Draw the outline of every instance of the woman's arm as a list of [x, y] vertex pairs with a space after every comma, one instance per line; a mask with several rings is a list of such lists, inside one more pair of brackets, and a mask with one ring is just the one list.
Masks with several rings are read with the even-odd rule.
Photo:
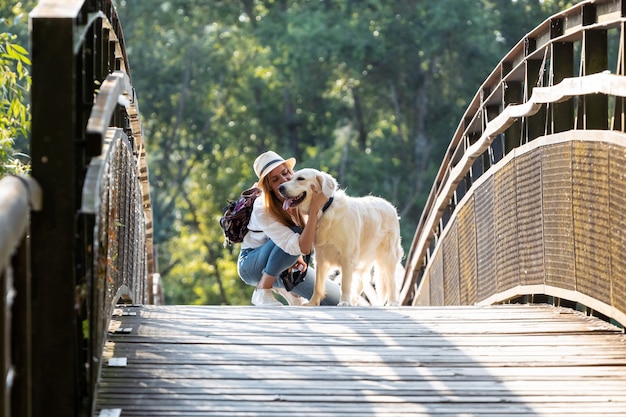
[[257, 215], [258, 225], [265, 235], [284, 251], [289, 254], [295, 256], [301, 255], [301, 252], [299, 242], [300, 234], [295, 232], [289, 227], [283, 224], [276, 219], [262, 203], [257, 209], [256, 205], [257, 201], [255, 201], [255, 209], [252, 216]]

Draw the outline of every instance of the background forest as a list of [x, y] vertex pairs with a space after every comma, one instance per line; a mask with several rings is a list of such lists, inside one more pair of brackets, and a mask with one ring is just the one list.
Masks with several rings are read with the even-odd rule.
[[[253, 158], [269, 148], [287, 157], [296, 156], [299, 166], [328, 170], [351, 195], [380, 195], [397, 205], [401, 218], [403, 245], [407, 251], [443, 154], [467, 104], [497, 63], [523, 36], [549, 16], [573, 3], [559, 0], [195, 0], [117, 0], [116, 5], [121, 20], [147, 142], [158, 257], [167, 304], [248, 304], [252, 288], [245, 286], [236, 275], [237, 246], [225, 249], [218, 221], [225, 203], [254, 182]], [[15, 34], [11, 42], [28, 48], [27, 14], [37, 2], [0, 0], [0, 33]], [[27, 154], [25, 132], [16, 131], [0, 144], [0, 164], [4, 166], [17, 155]], [[0, 64], [17, 72], [15, 59]], [[27, 90], [29, 79], [16, 82]]]

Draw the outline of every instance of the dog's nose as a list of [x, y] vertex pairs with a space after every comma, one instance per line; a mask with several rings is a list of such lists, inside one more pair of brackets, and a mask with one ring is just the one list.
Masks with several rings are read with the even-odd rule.
[[279, 192], [282, 193], [284, 192], [284, 188], [285, 188], [283, 184], [281, 184], [278, 188]]

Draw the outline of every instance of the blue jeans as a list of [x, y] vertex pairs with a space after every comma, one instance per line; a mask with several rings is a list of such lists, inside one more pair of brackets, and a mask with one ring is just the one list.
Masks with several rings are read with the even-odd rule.
[[[285, 252], [272, 241], [270, 240], [258, 248], [241, 250], [238, 260], [238, 273], [241, 279], [247, 284], [256, 286], [260, 280], [263, 272], [276, 278], [272, 287], [284, 288], [282, 281], [279, 277], [282, 271], [286, 270], [294, 264], [298, 258]], [[305, 280], [295, 287], [292, 292], [305, 298], [310, 299], [312, 295], [316, 278], [314, 268], [308, 267], [306, 271]], [[330, 279], [326, 279], [326, 297], [321, 301], [321, 305], [332, 305], [336, 306], [340, 300], [340, 289], [338, 285]]]

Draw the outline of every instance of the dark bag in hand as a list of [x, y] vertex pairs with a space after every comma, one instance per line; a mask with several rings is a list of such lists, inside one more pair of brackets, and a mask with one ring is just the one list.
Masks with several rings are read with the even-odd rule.
[[[291, 291], [299, 284], [304, 281], [307, 271], [302, 272], [297, 270], [293, 268], [289, 268], [281, 273], [280, 277], [286, 290]], [[307, 270], [309, 263], [310, 259], [310, 255], [308, 255], [303, 258], [307, 266]]]

